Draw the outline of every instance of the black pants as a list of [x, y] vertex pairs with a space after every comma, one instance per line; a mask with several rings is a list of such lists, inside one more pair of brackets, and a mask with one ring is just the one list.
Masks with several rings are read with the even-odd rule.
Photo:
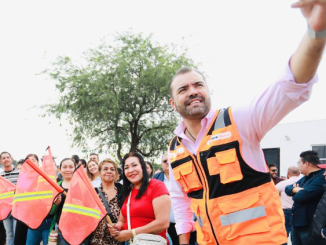
[[175, 225], [175, 223], [170, 223], [170, 225], [168, 229], [168, 233], [172, 241], [173, 245], [179, 245], [179, 238], [176, 232]]
[[26, 240], [27, 236], [28, 226], [26, 225], [22, 222], [18, 220], [17, 221], [15, 230], [15, 234], [14, 243], [16, 245], [24, 245], [26, 244]]

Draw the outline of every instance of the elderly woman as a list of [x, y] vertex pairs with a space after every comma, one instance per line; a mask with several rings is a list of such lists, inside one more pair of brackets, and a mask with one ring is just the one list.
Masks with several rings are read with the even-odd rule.
[[94, 160], [89, 160], [87, 164], [86, 171], [87, 175], [89, 178], [94, 188], [95, 188], [99, 187], [101, 183], [101, 179], [100, 176], [98, 163]]
[[[166, 230], [169, 226], [169, 216], [171, 204], [170, 202], [169, 193], [164, 183], [155, 179], [150, 180], [146, 169], [146, 165], [143, 158], [139, 153], [131, 152], [124, 157], [122, 162], [123, 176], [123, 193], [124, 201], [119, 218], [118, 222], [112, 226], [109, 226], [111, 235], [117, 240], [123, 242], [128, 241], [138, 234], [146, 233], [159, 235], [166, 239]], [[128, 229], [128, 224], [127, 205], [130, 194], [130, 216], [131, 230]]]
[[[100, 176], [102, 183], [97, 191], [102, 193], [105, 200], [103, 200], [99, 192], [99, 195], [105, 207], [105, 201], [108, 205], [110, 210], [106, 210], [110, 213], [111, 222], [117, 222], [120, 214], [120, 209], [122, 204], [121, 199], [122, 195], [121, 194], [122, 185], [114, 182], [118, 179], [118, 171], [115, 162], [109, 159], [104, 159], [99, 165], [99, 170]], [[103, 219], [100, 223], [97, 228], [94, 232], [90, 244], [93, 245], [120, 245], [121, 243], [113, 238], [110, 234], [108, 228], [108, 223], [106, 219]]]

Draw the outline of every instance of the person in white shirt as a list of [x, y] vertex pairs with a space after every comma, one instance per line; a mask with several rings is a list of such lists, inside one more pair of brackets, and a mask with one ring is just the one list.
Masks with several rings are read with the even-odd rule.
[[292, 166], [288, 168], [287, 178], [289, 179], [279, 182], [276, 186], [276, 187], [280, 195], [282, 206], [283, 211], [285, 216], [285, 225], [288, 237], [291, 230], [290, 220], [291, 216], [291, 209], [293, 205], [293, 201], [291, 196], [288, 196], [285, 192], [285, 187], [292, 184], [296, 182], [300, 179], [300, 173], [299, 168], [295, 166]]

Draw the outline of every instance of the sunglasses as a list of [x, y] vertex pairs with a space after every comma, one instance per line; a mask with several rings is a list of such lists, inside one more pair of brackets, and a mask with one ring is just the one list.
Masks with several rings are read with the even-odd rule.
[[272, 170], [270, 171], [272, 172], [278, 172], [278, 170], [276, 169]]

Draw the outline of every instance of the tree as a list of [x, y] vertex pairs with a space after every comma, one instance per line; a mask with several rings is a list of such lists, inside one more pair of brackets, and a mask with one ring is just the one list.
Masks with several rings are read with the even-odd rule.
[[61, 56], [53, 63], [51, 68], [43, 71], [57, 82], [56, 87], [60, 93], [58, 102], [45, 106], [47, 113], [60, 119], [62, 115], [67, 115], [70, 123], [73, 127], [73, 144], [86, 151], [89, 139], [95, 140], [95, 144], [98, 152], [115, 151], [120, 161], [124, 154], [131, 151], [136, 151], [147, 157], [156, 157], [163, 151], [167, 151], [168, 143], [178, 119], [168, 104], [169, 94], [168, 84], [175, 71], [183, 66], [195, 66], [193, 61], [187, 56], [185, 47], [178, 48], [174, 45], [168, 46], [161, 46], [153, 41], [151, 36], [145, 37], [141, 34], [135, 34], [128, 32], [115, 35], [114, 46], [104, 42], [96, 48], [90, 49], [83, 54], [84, 65], [76, 65], [71, 58]]

